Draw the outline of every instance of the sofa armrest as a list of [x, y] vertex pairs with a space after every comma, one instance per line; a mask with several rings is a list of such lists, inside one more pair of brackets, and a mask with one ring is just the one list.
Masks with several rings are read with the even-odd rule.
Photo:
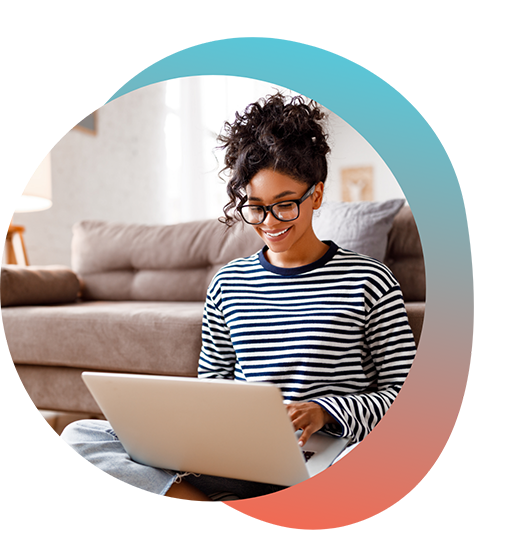
[[409, 323], [413, 333], [415, 342], [418, 347], [422, 331], [424, 319], [425, 309], [425, 302], [406, 302], [405, 305], [408, 316]]
[[0, 302], [2, 307], [11, 306], [57, 304], [71, 303], [76, 301], [80, 288], [80, 283], [76, 273], [64, 266], [30, 266], [6, 265], [1, 267], [0, 292]]

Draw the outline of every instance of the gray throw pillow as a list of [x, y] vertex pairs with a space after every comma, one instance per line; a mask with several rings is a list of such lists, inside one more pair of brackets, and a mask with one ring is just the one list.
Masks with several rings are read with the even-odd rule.
[[321, 208], [315, 212], [313, 222], [314, 231], [320, 240], [332, 240], [339, 246], [374, 258], [383, 262], [387, 247], [388, 235], [396, 215], [405, 203], [405, 199], [393, 199], [381, 202], [338, 202], [328, 201], [323, 203]]

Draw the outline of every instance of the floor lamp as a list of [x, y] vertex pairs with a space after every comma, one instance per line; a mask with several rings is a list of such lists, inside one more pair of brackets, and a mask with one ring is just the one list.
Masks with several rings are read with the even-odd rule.
[[[51, 156], [49, 153], [36, 170], [26, 187], [16, 206], [15, 213], [21, 213], [39, 211], [47, 209], [52, 206]], [[19, 225], [15, 225], [11, 221], [6, 238], [6, 264], [30, 265], [24, 241], [24, 236], [25, 228]], [[15, 247], [15, 242], [18, 236], [21, 247], [21, 254], [17, 254]]]

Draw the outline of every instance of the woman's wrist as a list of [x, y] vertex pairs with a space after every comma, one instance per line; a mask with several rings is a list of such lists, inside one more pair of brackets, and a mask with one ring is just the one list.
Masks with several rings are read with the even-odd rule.
[[323, 414], [324, 420], [324, 425], [331, 424], [337, 424], [337, 422], [335, 418], [322, 406], [318, 404]]

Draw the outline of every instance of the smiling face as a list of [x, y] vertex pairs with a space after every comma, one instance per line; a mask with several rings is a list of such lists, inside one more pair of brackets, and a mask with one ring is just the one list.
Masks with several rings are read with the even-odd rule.
[[[278, 220], [268, 211], [265, 221], [259, 225], [252, 225], [256, 232], [268, 246], [269, 250], [266, 255], [271, 264], [283, 267], [296, 267], [314, 262], [326, 252], [327, 246], [318, 240], [312, 228], [312, 215], [314, 210], [321, 206], [323, 191], [323, 183], [319, 182], [316, 186], [313, 194], [300, 204], [298, 218], [293, 221], [285, 222]], [[256, 174], [249, 183], [246, 189], [248, 199], [247, 203], [251, 205], [269, 205], [279, 202], [293, 200], [299, 200], [307, 191], [311, 185], [293, 179], [285, 175], [269, 169], [263, 169]]]

